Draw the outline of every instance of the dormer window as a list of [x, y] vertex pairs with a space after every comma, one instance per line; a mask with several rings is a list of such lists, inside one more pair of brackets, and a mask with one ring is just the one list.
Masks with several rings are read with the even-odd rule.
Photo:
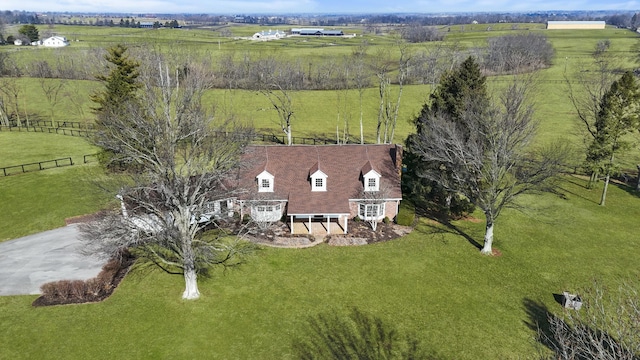
[[368, 160], [361, 170], [362, 182], [363, 180], [363, 186], [365, 191], [380, 191], [380, 182], [381, 174], [374, 169]]
[[258, 192], [273, 192], [274, 190], [274, 176], [267, 171], [265, 169], [263, 172], [258, 175], [257, 176], [258, 188]]
[[367, 191], [379, 191], [380, 189], [380, 181], [381, 175], [374, 170], [370, 170], [370, 171], [362, 175], [363, 176], [363, 180], [364, 190]]
[[313, 172], [311, 172], [310, 177], [312, 189], [312, 191], [327, 191], [327, 177], [328, 177], [325, 173], [320, 170], [316, 166]]

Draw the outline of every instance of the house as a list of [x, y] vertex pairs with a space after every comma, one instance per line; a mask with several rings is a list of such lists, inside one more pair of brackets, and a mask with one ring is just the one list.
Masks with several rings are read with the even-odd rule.
[[60, 47], [69, 46], [69, 42], [65, 37], [57, 36], [53, 36], [48, 38], [47, 38], [38, 42], [38, 46], [39, 45], [47, 47]]
[[551, 30], [554, 29], [605, 29], [606, 24], [605, 21], [547, 21], [547, 29]]
[[263, 31], [256, 33], [252, 36], [252, 40], [260, 40], [264, 41], [275, 40], [280, 39], [286, 37], [286, 33], [284, 31], [278, 30], [269, 30], [267, 31]]
[[375, 222], [395, 218], [402, 197], [400, 183], [402, 147], [398, 145], [381, 144], [377, 145], [293, 145], [249, 146], [243, 157], [244, 168], [239, 174], [239, 187], [249, 191], [237, 199], [241, 217], [248, 216], [258, 222], [269, 222], [285, 219], [292, 233], [311, 232], [313, 228], [322, 227], [328, 233], [348, 233], [348, 220], [357, 217], [366, 221]]

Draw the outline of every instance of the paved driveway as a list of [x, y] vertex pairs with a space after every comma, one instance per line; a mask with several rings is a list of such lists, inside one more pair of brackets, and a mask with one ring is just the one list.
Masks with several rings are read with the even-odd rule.
[[97, 258], [85, 256], [79, 253], [81, 244], [78, 238], [78, 229], [76, 224], [0, 243], [0, 295], [19, 295], [40, 294], [40, 286], [45, 283], [60, 280], [85, 280], [97, 276], [105, 262]]

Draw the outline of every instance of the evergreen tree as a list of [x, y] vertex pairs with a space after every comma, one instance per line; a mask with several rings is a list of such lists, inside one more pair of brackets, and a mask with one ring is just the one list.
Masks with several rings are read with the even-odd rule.
[[[123, 117], [132, 109], [136, 109], [140, 107], [137, 91], [143, 86], [138, 82], [139, 72], [139, 63], [131, 59], [125, 55], [127, 48], [120, 44], [108, 49], [108, 54], [104, 57], [111, 65], [111, 72], [107, 75], [99, 75], [95, 78], [104, 83], [105, 87], [102, 91], [96, 92], [89, 97], [96, 105], [92, 109], [96, 115], [96, 136], [94, 140], [99, 147], [100, 145], [95, 139], [100, 138], [104, 132], [110, 131], [114, 120]], [[102, 151], [100, 158], [102, 163], [110, 169], [114, 165], [123, 166], [126, 165], [121, 163], [115, 164], [110, 163], [113, 157], [108, 151]]]
[[605, 205], [606, 197], [610, 176], [617, 172], [617, 166], [615, 162], [615, 155], [629, 147], [629, 143], [624, 140], [624, 136], [637, 129], [640, 122], [638, 111], [640, 96], [640, 89], [634, 75], [630, 72], [626, 72], [620, 79], [614, 82], [602, 98], [599, 112], [595, 124], [597, 131], [588, 150], [587, 161], [597, 167], [600, 173], [605, 174], [605, 181], [601, 198], [600, 205]]
[[39, 34], [38, 30], [35, 25], [27, 24], [29, 25], [24, 25], [17, 31], [21, 34], [29, 38], [30, 42], [34, 42], [38, 40], [39, 40]]
[[489, 99], [486, 87], [486, 78], [481, 74], [479, 64], [470, 56], [457, 68], [443, 75], [438, 86], [430, 96], [431, 102], [424, 104], [420, 114], [414, 121], [417, 128], [417, 134], [410, 134], [406, 141], [407, 147], [403, 160], [407, 167], [407, 172], [403, 177], [403, 186], [405, 193], [410, 193], [412, 198], [416, 202], [416, 206], [424, 210], [454, 217], [460, 216], [473, 210], [473, 206], [467, 200], [446, 191], [436, 183], [419, 175], [428, 168], [438, 168], [441, 164], [424, 162], [416, 153], [412, 147], [415, 138], [421, 134], [424, 122], [438, 114], [447, 114], [461, 127], [466, 127], [462, 118], [464, 113], [470, 111], [480, 114], [488, 109]]

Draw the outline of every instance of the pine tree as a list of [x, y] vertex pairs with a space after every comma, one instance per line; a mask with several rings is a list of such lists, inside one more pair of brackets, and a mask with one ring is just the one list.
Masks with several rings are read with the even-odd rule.
[[[101, 146], [98, 140], [101, 134], [110, 130], [115, 119], [123, 117], [133, 108], [139, 108], [140, 103], [137, 92], [143, 86], [138, 82], [139, 72], [139, 63], [131, 59], [125, 55], [127, 48], [120, 44], [108, 49], [108, 54], [104, 57], [111, 65], [111, 72], [107, 75], [99, 75], [95, 78], [104, 83], [105, 87], [102, 91], [96, 92], [89, 97], [96, 105], [92, 109], [96, 115], [96, 136], [93, 141], [96, 145]], [[113, 169], [111, 161], [113, 157], [108, 151], [103, 151], [100, 156], [101, 162], [106, 166]], [[118, 163], [117, 165], [121, 167], [125, 164]]]
[[615, 160], [616, 155], [628, 148], [629, 144], [623, 137], [639, 128], [640, 120], [638, 110], [640, 99], [640, 89], [634, 75], [630, 72], [626, 72], [620, 79], [614, 82], [602, 98], [599, 112], [595, 124], [597, 131], [588, 150], [587, 161], [596, 166], [605, 177], [605, 181], [601, 198], [600, 205], [605, 205], [607, 191], [610, 177], [617, 172], [617, 166]]
[[417, 128], [417, 134], [409, 135], [406, 142], [407, 146], [403, 160], [408, 170], [403, 179], [403, 185], [405, 192], [410, 192], [420, 208], [425, 206], [428, 210], [454, 217], [460, 216], [473, 210], [473, 206], [465, 199], [446, 192], [443, 188], [436, 183], [419, 176], [425, 169], [440, 166], [440, 164], [422, 162], [420, 156], [415, 155], [412, 147], [413, 141], [422, 131], [422, 123], [428, 119], [440, 113], [449, 114], [459, 126], [464, 127], [463, 113], [470, 110], [479, 113], [488, 108], [489, 100], [486, 87], [486, 78], [481, 74], [479, 64], [470, 56], [455, 69], [443, 75], [438, 86], [430, 96], [431, 102], [424, 104], [420, 114], [414, 121]]

